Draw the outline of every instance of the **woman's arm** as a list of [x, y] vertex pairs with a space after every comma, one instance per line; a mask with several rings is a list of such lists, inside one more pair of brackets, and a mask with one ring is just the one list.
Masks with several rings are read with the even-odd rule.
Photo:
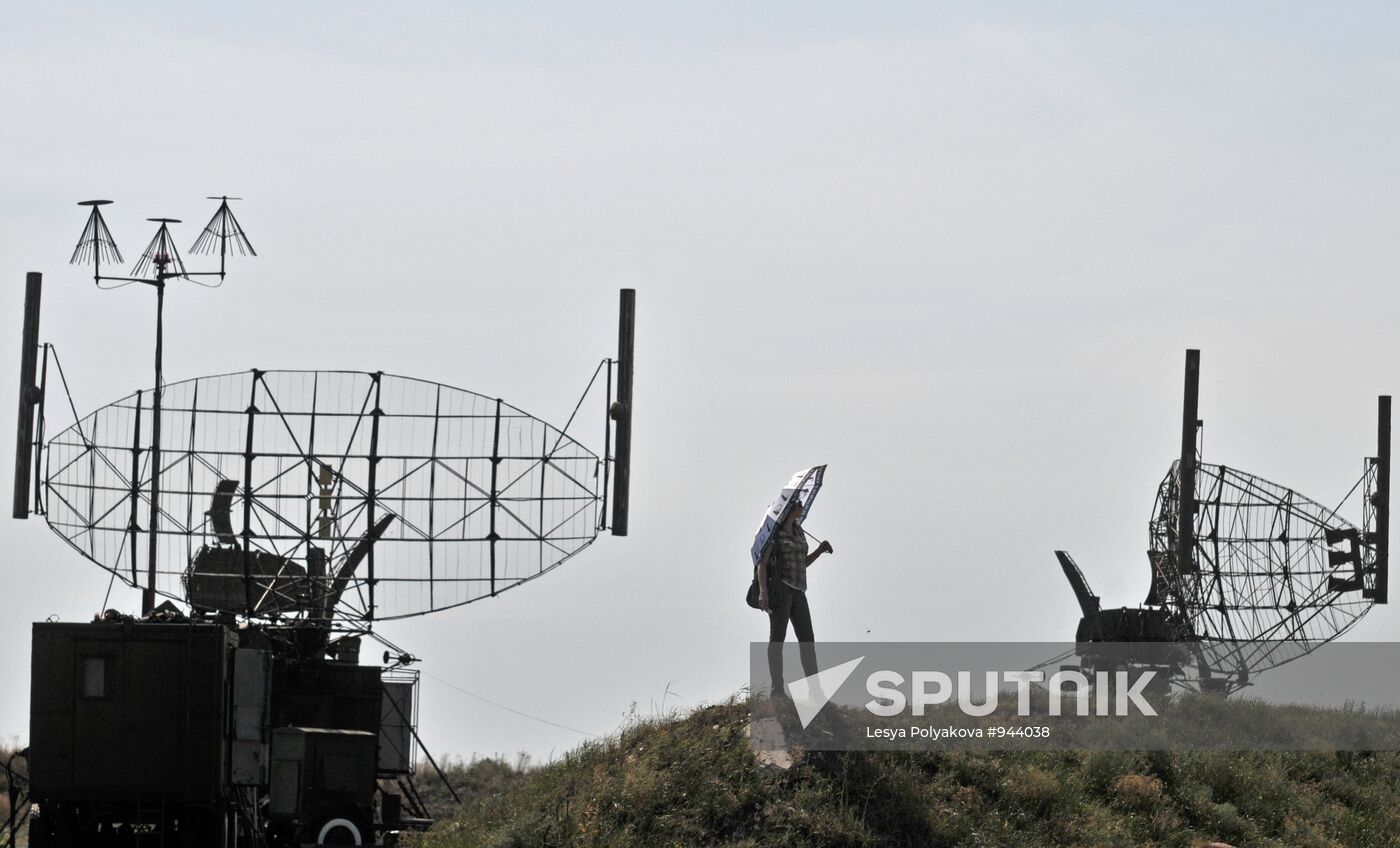
[[832, 548], [828, 542], [822, 541], [815, 551], [809, 554], [804, 565], [809, 567], [824, 553], [830, 552]]

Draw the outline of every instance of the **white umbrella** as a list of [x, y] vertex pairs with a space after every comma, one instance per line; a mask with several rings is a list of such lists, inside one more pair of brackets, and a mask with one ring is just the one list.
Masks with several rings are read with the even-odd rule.
[[821, 486], [826, 466], [820, 465], [796, 472], [783, 488], [778, 498], [768, 506], [763, 521], [756, 534], [751, 550], [753, 562], [756, 567], [775, 530], [788, 516], [791, 509], [801, 508], [804, 521]]

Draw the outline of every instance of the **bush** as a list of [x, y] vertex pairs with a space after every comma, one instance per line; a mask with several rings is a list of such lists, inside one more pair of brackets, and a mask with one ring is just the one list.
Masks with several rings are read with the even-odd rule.
[[1113, 781], [1111, 789], [1116, 801], [1125, 808], [1141, 812], [1150, 812], [1163, 797], [1163, 784], [1158, 778], [1137, 774], [1125, 774], [1118, 777]]

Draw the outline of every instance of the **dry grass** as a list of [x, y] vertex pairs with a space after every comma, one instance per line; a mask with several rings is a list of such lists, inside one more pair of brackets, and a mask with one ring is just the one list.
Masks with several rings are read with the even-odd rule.
[[702, 709], [680, 720], [636, 723], [608, 741], [587, 745], [556, 763], [529, 771], [510, 789], [480, 796], [416, 843], [423, 848], [573, 845], [615, 848], [694, 845], [771, 846], [1110, 846], [1133, 845], [1184, 848], [1218, 841], [1238, 846], [1400, 846], [1400, 753], [1196, 752], [861, 752], [809, 754], [787, 772], [765, 769], [756, 762], [746, 740], [747, 707], [736, 703]]

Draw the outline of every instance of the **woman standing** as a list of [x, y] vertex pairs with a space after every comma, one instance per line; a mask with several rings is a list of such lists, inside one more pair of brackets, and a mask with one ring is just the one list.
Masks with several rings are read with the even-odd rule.
[[768, 660], [773, 697], [784, 696], [782, 645], [785, 641], [790, 620], [797, 638], [804, 672], [809, 676], [817, 673], [812, 622], [806, 594], [806, 569], [823, 554], [832, 551], [832, 546], [826, 541], [821, 542], [815, 552], [809, 552], [806, 536], [801, 526], [805, 514], [801, 504], [795, 497], [787, 516], [775, 531], [758, 564], [759, 608], [768, 613], [770, 620]]

